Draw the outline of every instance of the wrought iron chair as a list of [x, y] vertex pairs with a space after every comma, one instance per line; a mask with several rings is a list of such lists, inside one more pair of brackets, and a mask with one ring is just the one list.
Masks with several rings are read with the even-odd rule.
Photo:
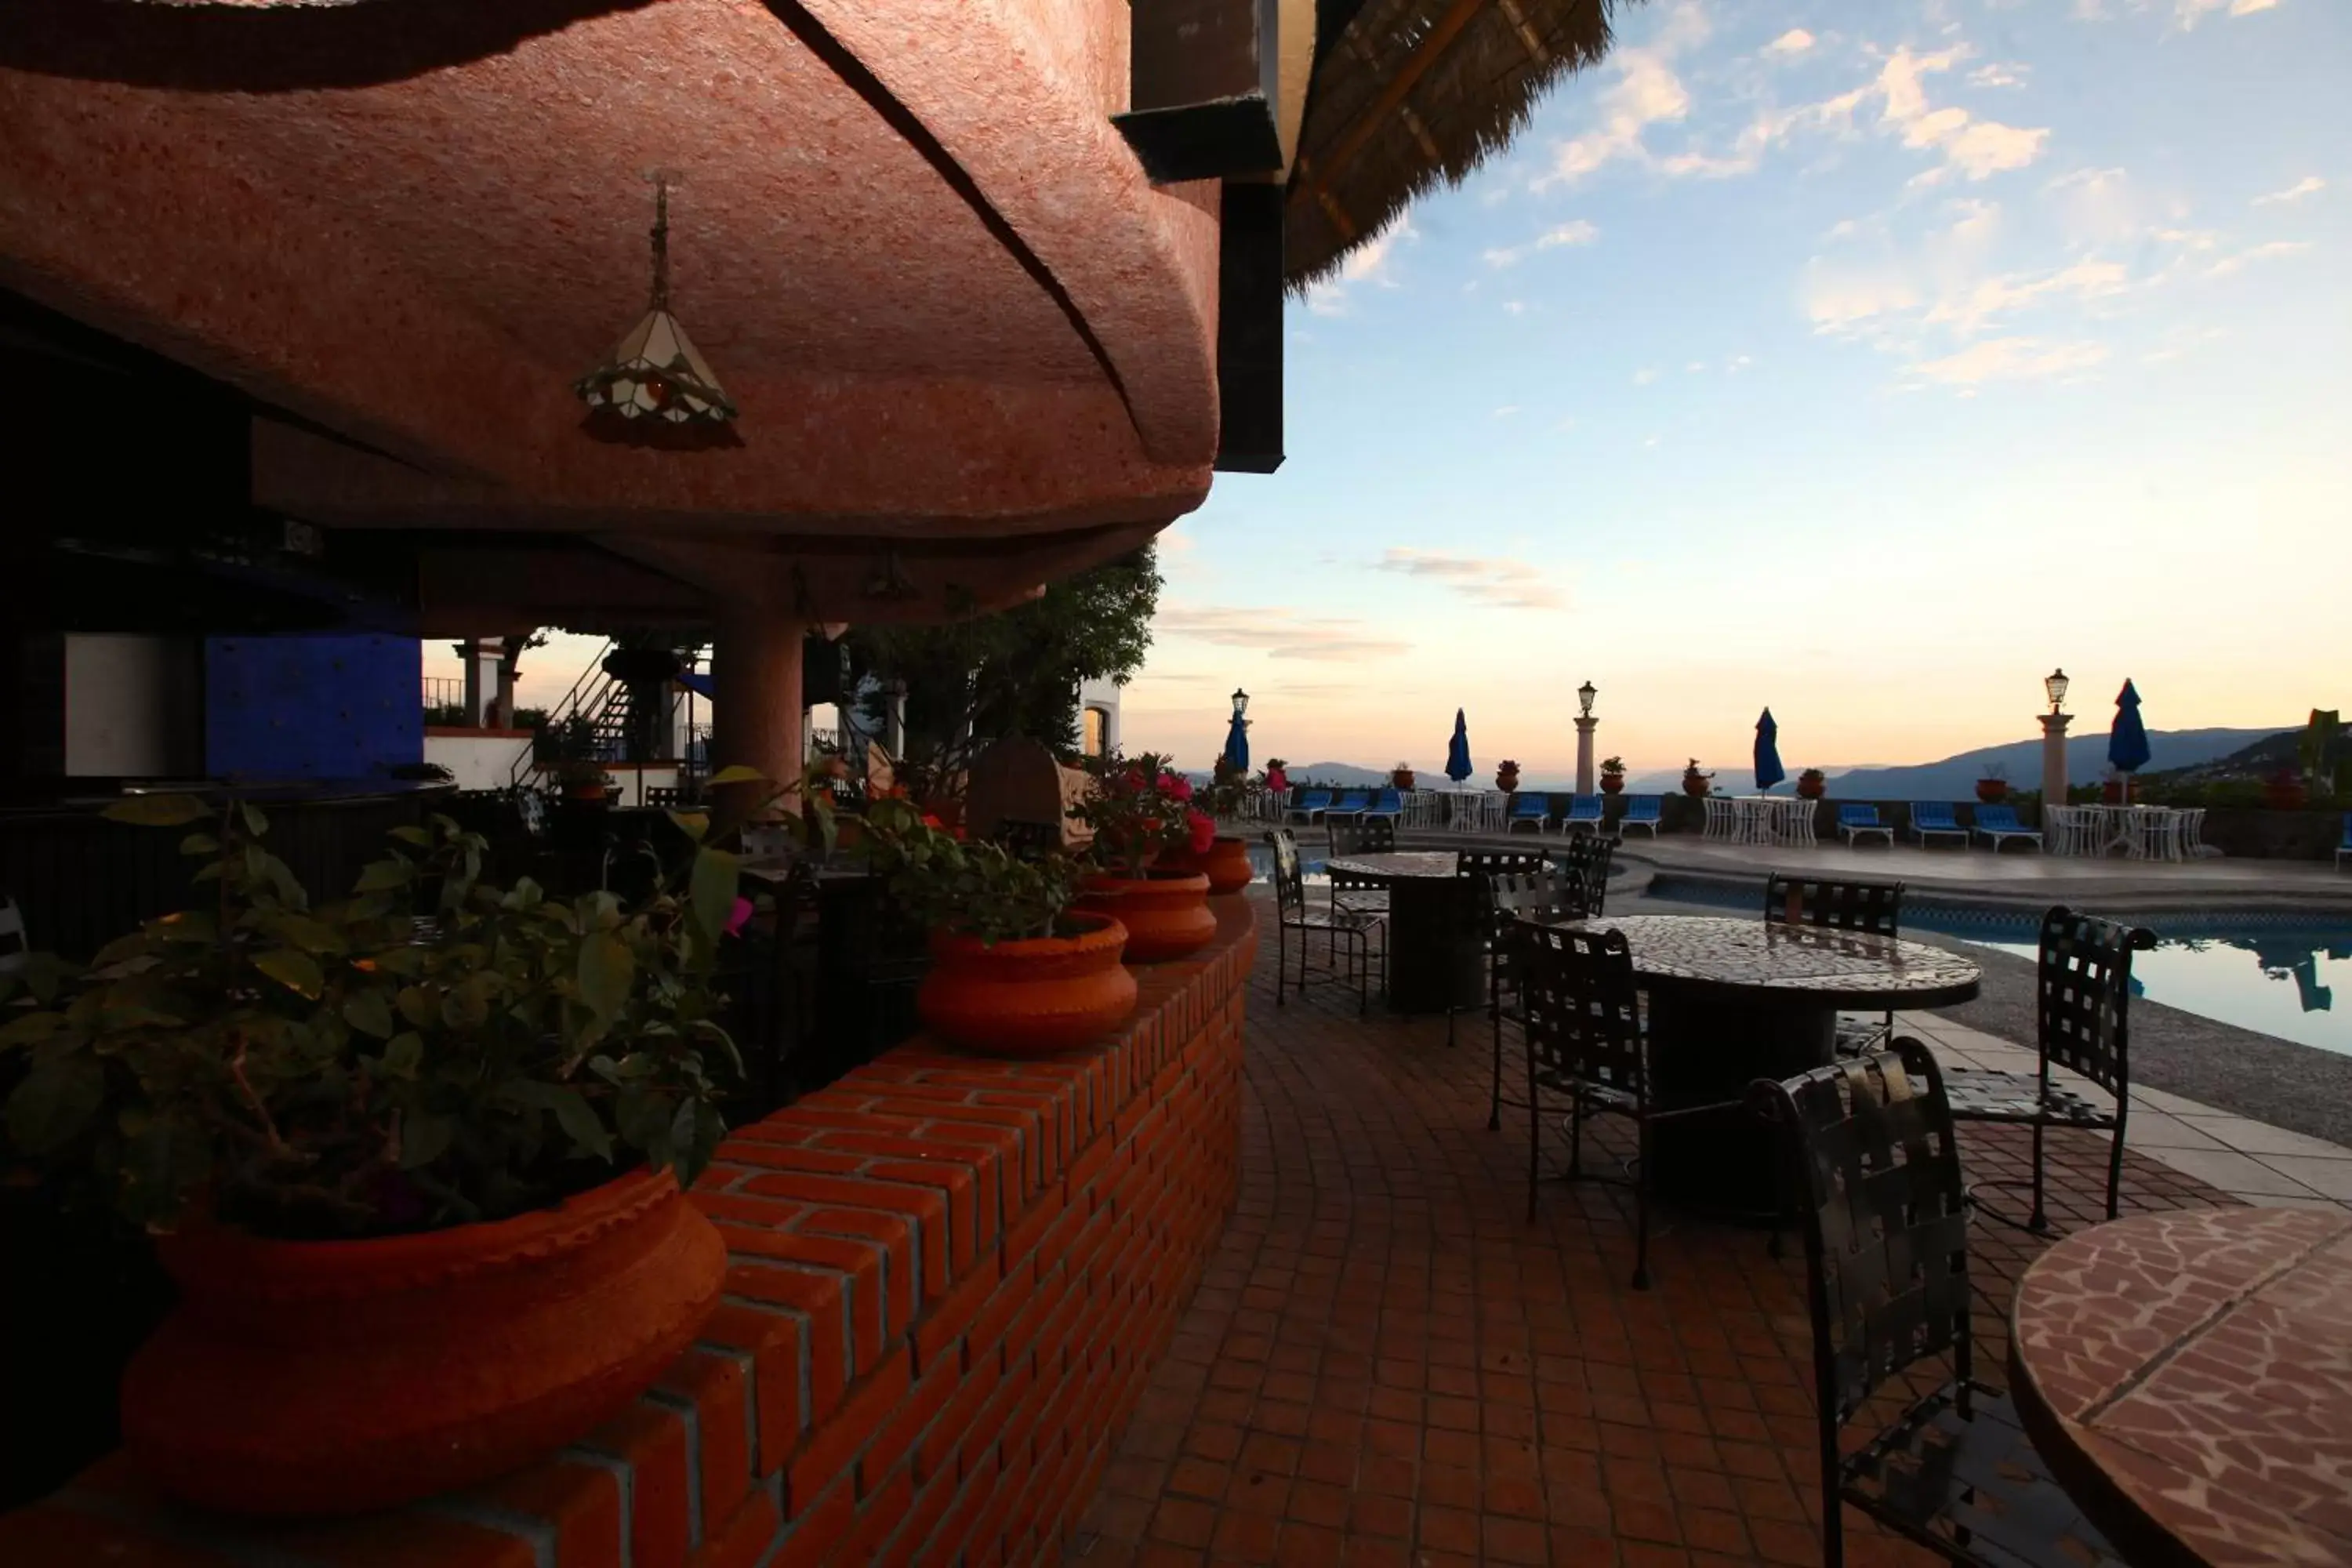
[[[2037, 970], [2038, 1072], [2032, 1077], [1994, 1069], [1955, 1069], [1943, 1076], [1956, 1121], [2029, 1125], [2032, 1131], [2032, 1208], [2023, 1228], [2046, 1235], [2044, 1134], [2051, 1126], [2110, 1131], [2105, 1217], [2116, 1218], [2128, 1098], [2128, 1023], [2132, 952], [2154, 948], [2154, 932], [2054, 906], [2046, 912], [2041, 929]], [[2070, 1069], [2114, 1097], [2112, 1110], [2052, 1079], [2053, 1065]], [[2015, 1225], [2012, 1217], [1978, 1203], [1988, 1216]], [[1987, 1181], [1979, 1186], [2007, 1186], [2013, 1183]]]
[[1373, 936], [1381, 938], [1380, 957], [1384, 966], [1386, 956], [1385, 915], [1339, 908], [1315, 908], [1308, 903], [1294, 835], [1287, 828], [1274, 828], [1264, 836], [1273, 850], [1277, 914], [1277, 1006], [1285, 1005], [1288, 940], [1297, 931], [1301, 949], [1296, 985], [1303, 994], [1309, 975], [1307, 961], [1311, 932], [1324, 932], [1330, 962], [1321, 973], [1328, 977], [1339, 979], [1339, 958], [1342, 942], [1349, 948], [1360, 994], [1360, 1012], [1368, 1010]]
[[[1370, 815], [1328, 819], [1328, 857], [1335, 858], [1396, 851], [1396, 825], [1391, 818]], [[1333, 906], [1360, 913], [1386, 914], [1390, 909], [1390, 894], [1385, 880], [1327, 868]]]
[[1530, 875], [1550, 868], [1551, 859], [1548, 852], [1539, 850], [1461, 849], [1456, 852], [1456, 874], [1464, 876]]
[[1561, 859], [1577, 888], [1579, 918], [1598, 918], [1605, 912], [1607, 884], [1617, 841], [1594, 835], [1570, 840]]
[[[1893, 938], [1898, 936], [1905, 885], [1901, 881], [1843, 880], [1774, 874], [1768, 879], [1764, 900], [1765, 923], [1856, 931]], [[1840, 1055], [1851, 1056], [1883, 1047], [1893, 1034], [1894, 1012], [1890, 1007], [1879, 1021], [1839, 1018], [1836, 1048]]]
[[1535, 1219], [1541, 1167], [1544, 1103], [1547, 1090], [1567, 1100], [1570, 1151], [1568, 1179], [1581, 1180], [1581, 1127], [1588, 1116], [1618, 1113], [1636, 1121], [1639, 1149], [1631, 1181], [1635, 1194], [1636, 1258], [1633, 1288], [1647, 1289], [1648, 1212], [1652, 1169], [1650, 1127], [1655, 1121], [1696, 1114], [1721, 1112], [1727, 1105], [1712, 1104], [1660, 1109], [1652, 1102], [1647, 1047], [1629, 944], [1621, 931], [1590, 931], [1520, 920], [1512, 921], [1507, 940], [1519, 943], [1517, 981], [1527, 1060], [1529, 1118], [1528, 1219]]
[[[2126, 1568], [2053, 1479], [2024, 1432], [2011, 1397], [1973, 1377], [1968, 1250], [1969, 1209], [1945, 1080], [1926, 1046], [1904, 1037], [1889, 1051], [1827, 1066], [1781, 1083], [1759, 1080], [1750, 1101], [1780, 1128], [1787, 1191], [1795, 1194], [1804, 1229], [1812, 1332], [1825, 1568], [1843, 1568], [1843, 1505], [1847, 1503], [1952, 1563], [1998, 1568]], [[1921, 1361], [1947, 1359], [1952, 1377], [1858, 1447], [1841, 1440], [1846, 1425], [1885, 1385]]]
[[[1500, 1130], [1503, 1106], [1522, 1107], [1525, 1101], [1503, 1094], [1503, 1041], [1505, 1022], [1524, 1023], [1519, 994], [1524, 967], [1520, 947], [1512, 941], [1515, 921], [1559, 922], [1581, 918], [1581, 891], [1573, 879], [1547, 868], [1523, 872], [1506, 872], [1475, 877], [1479, 888], [1480, 941], [1486, 968], [1486, 1008], [1490, 1022], [1492, 1058], [1489, 1131]], [[1448, 1013], [1448, 1045], [1455, 1043], [1454, 1016]]]

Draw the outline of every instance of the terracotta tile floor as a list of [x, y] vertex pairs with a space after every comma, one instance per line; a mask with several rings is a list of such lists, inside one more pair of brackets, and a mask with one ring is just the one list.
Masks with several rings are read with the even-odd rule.
[[[1631, 1195], [1613, 1188], [1547, 1184], [1536, 1223], [1525, 1219], [1524, 1133], [1486, 1131], [1487, 1056], [1484, 1017], [1462, 1019], [1460, 1047], [1447, 1050], [1443, 1019], [1358, 1018], [1352, 995], [1326, 984], [1275, 1008], [1270, 937], [1250, 1002], [1243, 1191], [1201, 1289], [1108, 1471], [1067, 1561], [1092, 1568], [1208, 1563], [1368, 1565], [1811, 1563], [1821, 1561], [1808, 1322], [1800, 1262], [1769, 1258], [1763, 1237], [1653, 1209], [1652, 1290], [1631, 1289]], [[2040, 1244], [2003, 1226], [1975, 1229], [1979, 1375], [2003, 1382], [2001, 1321], [2012, 1281]], [[2053, 1138], [2053, 1221], [2070, 1229], [2097, 1217], [2105, 1143], [2062, 1134]], [[2180, 1173], [2129, 1154], [2125, 1199], [2131, 1208], [2208, 1205], [2232, 1201]], [[1971, 1179], [2024, 1173], [2024, 1138], [1963, 1134]], [[1847, 1511], [1850, 1563], [1932, 1562]], [[1630, 1139], [1605, 1122], [1585, 1152], [1590, 1169], [1629, 1152]]]

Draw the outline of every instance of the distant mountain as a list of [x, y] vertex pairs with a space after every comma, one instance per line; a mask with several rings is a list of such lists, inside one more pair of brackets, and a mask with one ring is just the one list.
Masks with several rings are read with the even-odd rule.
[[[1990, 765], [2000, 767], [2014, 789], [2036, 790], [2041, 783], [2042, 742], [2037, 739], [1969, 751], [1934, 763], [1905, 766], [1826, 770], [1830, 795], [1856, 799], [1967, 799]], [[2185, 768], [2224, 757], [2252, 742], [2268, 741], [2278, 733], [2272, 729], [2206, 729], [2178, 731], [2149, 731], [2151, 759], [2142, 773]], [[2069, 783], [2077, 785], [2098, 784], [2106, 776], [2108, 735], [2103, 728], [2069, 737], [2067, 748]]]
[[[2298, 728], [2268, 735], [2225, 755], [2168, 770], [2168, 777], [2177, 783], [2199, 783], [2235, 779], [2264, 780], [2283, 771], [2301, 772], [2306, 727]], [[2352, 765], [2352, 734], [2339, 732], [2327, 750], [2327, 766], [2341, 779]], [[2142, 771], [2142, 776], [2148, 776], [2158, 770]]]

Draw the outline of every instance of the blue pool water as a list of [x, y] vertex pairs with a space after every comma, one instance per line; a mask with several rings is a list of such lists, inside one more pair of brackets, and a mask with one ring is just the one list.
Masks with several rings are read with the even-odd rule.
[[[2174, 931], [2158, 916], [2146, 922], [2160, 935], [2157, 949], [2134, 955], [2135, 994], [2183, 1011], [2333, 1052], [2352, 1056], [2352, 929], [2284, 925], [2219, 931], [2189, 925]], [[2004, 931], [1996, 938], [1964, 930], [1952, 932], [1970, 942], [2032, 960], [2036, 954], [2035, 943]], [[1919, 922], [1934, 928], [1932, 917]], [[2340, 994], [2345, 1007], [2333, 1006]]]

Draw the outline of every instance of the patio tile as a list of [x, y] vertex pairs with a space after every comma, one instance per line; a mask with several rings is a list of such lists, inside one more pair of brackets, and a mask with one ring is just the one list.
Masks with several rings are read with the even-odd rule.
[[[1358, 1019], [1352, 999], [1326, 987], [1275, 1008], [1268, 952], [1249, 1000], [1242, 1192], [1171, 1354], [1157, 1367], [1144, 1407], [1164, 1418], [1130, 1426], [1088, 1519], [1095, 1551], [1071, 1563], [1231, 1562], [1431, 1568], [1455, 1563], [1812, 1563], [1821, 1560], [1807, 1311], [1799, 1247], [1775, 1261], [1758, 1233], [1713, 1226], [1662, 1205], [1653, 1213], [1652, 1290], [1631, 1290], [1631, 1198], [1613, 1188], [1547, 1184], [1527, 1220], [1523, 1131], [1486, 1131], [1487, 1058], [1475, 1031], [1448, 1052], [1442, 1020]], [[2128, 1210], [2228, 1204], [2233, 1191], [2279, 1202], [2323, 1202], [2291, 1151], [2261, 1159], [2222, 1145], [2189, 1104], [2137, 1093], [2122, 1195]], [[2012, 1282], [2042, 1244], [1996, 1226], [1972, 1230], [1979, 1368], [2003, 1365], [2002, 1316]], [[2051, 1212], [2063, 1230], [2103, 1217], [2105, 1141], [2062, 1131], [2050, 1138]], [[1965, 1129], [1961, 1148], [1973, 1177], [2022, 1177], [2027, 1168], [2023, 1130]], [[1925, 1565], [1928, 1556], [1847, 1512], [1850, 1562]], [[1940, 1048], [2030, 1070], [2030, 1052], [1937, 1019], [1927, 1026]], [[1625, 1130], [1606, 1123], [1586, 1134], [1593, 1171], [1632, 1153]]]
[[2289, 1154], [2266, 1154], [2260, 1157], [2265, 1164], [2284, 1175], [2299, 1182], [2319, 1195], [2340, 1202], [2352, 1201], [2352, 1158], [2323, 1158]]
[[2311, 1157], [2315, 1159], [2352, 1161], [2352, 1149], [2245, 1118], [2218, 1113], [2183, 1117], [2193, 1127], [2215, 1139], [2220, 1144], [2265, 1159], [2277, 1155]]

